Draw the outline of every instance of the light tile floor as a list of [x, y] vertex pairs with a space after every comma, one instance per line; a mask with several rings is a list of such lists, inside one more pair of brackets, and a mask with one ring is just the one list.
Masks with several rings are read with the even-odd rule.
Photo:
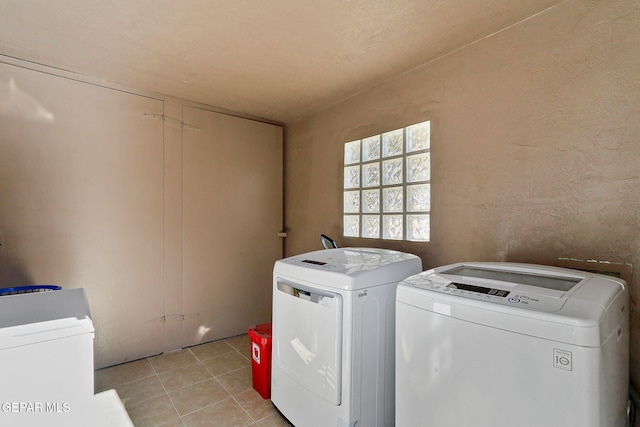
[[249, 339], [246, 334], [95, 371], [96, 392], [115, 388], [136, 427], [195, 427], [208, 426], [231, 427], [284, 427], [291, 426], [268, 399], [263, 399], [252, 387], [252, 380]]

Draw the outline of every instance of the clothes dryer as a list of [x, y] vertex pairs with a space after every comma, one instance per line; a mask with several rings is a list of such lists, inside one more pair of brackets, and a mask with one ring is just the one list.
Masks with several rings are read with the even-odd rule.
[[395, 292], [399, 281], [421, 271], [421, 261], [417, 256], [392, 250], [360, 248], [340, 248], [313, 252], [280, 260], [275, 263], [273, 279], [272, 368], [271, 398], [274, 405], [297, 427], [349, 427], [394, 426], [394, 380]]
[[624, 280], [567, 269], [533, 265], [504, 263], [463, 263], [436, 268], [411, 277], [399, 284], [397, 292], [396, 389], [396, 426], [401, 427], [427, 426], [448, 427], [470, 426], [479, 427], [623, 427], [627, 425], [628, 355], [629, 328], [628, 319], [628, 292]]

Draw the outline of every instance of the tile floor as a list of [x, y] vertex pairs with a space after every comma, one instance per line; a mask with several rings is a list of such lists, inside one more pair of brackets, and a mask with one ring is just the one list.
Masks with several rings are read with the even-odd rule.
[[247, 334], [213, 342], [96, 371], [96, 392], [115, 388], [136, 427], [193, 427], [208, 426], [231, 427], [284, 427], [291, 426], [267, 399], [263, 399], [252, 387], [252, 380], [249, 339]]

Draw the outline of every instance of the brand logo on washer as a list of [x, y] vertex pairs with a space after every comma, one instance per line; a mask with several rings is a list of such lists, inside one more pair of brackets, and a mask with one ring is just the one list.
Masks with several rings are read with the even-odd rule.
[[572, 371], [572, 353], [569, 351], [554, 348], [553, 353], [554, 359], [553, 364], [555, 368], [563, 369], [565, 370]]
[[367, 291], [366, 289], [364, 290], [363, 291], [358, 293], [358, 298], [365, 297], [367, 296]]

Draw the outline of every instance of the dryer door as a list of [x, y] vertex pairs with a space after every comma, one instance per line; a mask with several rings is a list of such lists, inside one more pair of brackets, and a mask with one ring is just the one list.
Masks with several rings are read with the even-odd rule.
[[341, 364], [342, 330], [342, 295], [278, 279], [274, 292], [273, 329], [273, 355], [272, 363], [276, 365], [296, 381], [311, 391], [332, 404], [337, 405], [341, 404]]

